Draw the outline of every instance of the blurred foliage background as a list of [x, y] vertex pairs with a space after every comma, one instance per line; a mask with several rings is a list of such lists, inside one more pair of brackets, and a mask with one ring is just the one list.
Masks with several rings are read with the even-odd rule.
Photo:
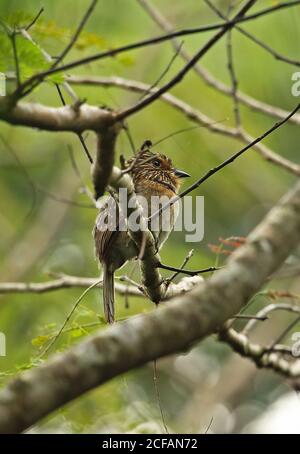
[[[94, 258], [91, 232], [96, 214], [95, 208], [75, 206], [66, 201], [90, 205], [90, 201], [80, 190], [81, 185], [70, 160], [70, 146], [85, 183], [91, 188], [89, 163], [76, 136], [66, 133], [51, 133], [1, 124], [0, 163], [1, 281], [46, 281], [52, 272], [95, 277], [100, 273]], [[211, 338], [187, 352], [160, 360], [158, 364], [161, 404], [169, 430], [179, 433], [203, 433], [211, 423], [209, 431], [215, 433], [266, 431], [300, 431], [299, 418], [294, 418], [294, 410], [300, 403], [285, 382], [270, 372], [256, 370], [254, 366]], [[205, 195], [205, 237], [201, 243], [186, 244], [183, 233], [174, 232], [162, 251], [163, 262], [178, 267], [190, 249], [194, 247], [194, 255], [189, 264], [190, 268], [206, 267], [225, 260], [226, 256], [217, 257], [208, 244], [219, 245], [219, 237], [246, 236], [268, 210], [292, 184], [296, 177], [265, 161], [251, 149], [240, 159], [210, 179], [193, 194]], [[102, 433], [129, 432], [164, 433], [153, 380], [153, 365], [149, 364], [114, 380], [74, 402], [33, 428], [31, 432]], [[2, 385], [19, 370], [37, 364], [39, 351], [63, 322], [82, 290], [67, 289], [45, 294], [0, 295], [0, 330], [7, 335], [7, 357], [0, 357]], [[135, 0], [100, 0], [77, 44], [68, 57], [68, 61], [162, 33]], [[260, 100], [290, 110], [298, 101], [291, 95], [292, 75], [296, 68], [278, 61], [237, 32], [233, 32], [234, 59], [240, 90]], [[42, 5], [46, 10], [29, 33], [53, 57], [61, 52], [89, 4], [87, 0], [42, 1], [38, 0], [0, 0], [0, 18], [12, 25], [30, 22]], [[199, 127], [164, 141], [160, 150], [171, 157], [177, 166], [189, 172], [194, 180], [242, 147], [239, 142]], [[175, 52], [167, 42], [74, 69], [71, 74], [121, 76], [152, 84], [164, 70]], [[285, 55], [296, 58], [299, 54], [300, 28], [300, 7], [293, 7], [245, 24], [245, 28]], [[128, 120], [137, 147], [146, 139], [154, 141], [192, 124], [187, 118], [162, 102], [158, 101]], [[211, 89], [191, 71], [172, 92], [222, 124], [232, 126], [234, 122], [231, 99]], [[91, 290], [69, 323], [70, 330], [60, 338], [53, 350], [64, 349], [95, 329], [103, 329], [101, 291]], [[220, 22], [204, 2], [156, 0], [152, 3], [179, 29]], [[75, 86], [76, 93], [92, 105], [107, 105], [115, 109], [132, 105], [140, 95], [113, 88]], [[299, 163], [299, 134], [294, 125], [285, 125], [264, 142], [282, 156]], [[223, 39], [200, 62], [219, 79], [230, 85], [226, 55], [226, 45]], [[30, 50], [19, 36], [16, 42], [20, 53], [22, 78], [45, 66], [38, 49]], [[274, 119], [241, 106], [242, 123], [255, 138], [272, 125]], [[128, 310], [123, 297], [117, 296], [117, 314], [119, 319], [155, 309], [150, 302], [139, 298], [130, 297]], [[52, 80], [45, 83], [26, 99], [54, 106], [61, 105]], [[280, 315], [265, 323], [255, 335], [261, 338], [270, 339], [290, 318]], [[13, 69], [11, 50], [2, 31], [0, 37], [0, 71], [7, 72]], [[194, 52], [207, 40], [210, 33], [184, 37], [184, 49]], [[271, 288], [299, 291], [297, 278], [270, 283]], [[122, 132], [117, 145], [118, 153], [130, 157], [131, 151], [126, 135]], [[178, 56], [164, 80], [172, 77], [184, 63]], [[266, 304], [266, 297], [262, 295], [256, 298], [251, 308], [251, 313]], [[96, 140], [91, 132], [86, 138], [89, 149], [93, 152]], [[259, 0], [258, 9], [280, 3], [269, 0]], [[226, 12], [229, 2], [220, 0], [214, 2]], [[118, 274], [130, 273], [132, 264]]]

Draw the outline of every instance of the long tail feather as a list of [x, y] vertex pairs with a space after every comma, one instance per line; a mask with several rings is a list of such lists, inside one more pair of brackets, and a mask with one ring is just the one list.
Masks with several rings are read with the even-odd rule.
[[114, 322], [114, 317], [115, 313], [114, 306], [114, 272], [112, 271], [104, 264], [103, 267], [103, 297], [104, 313], [106, 321], [111, 324]]

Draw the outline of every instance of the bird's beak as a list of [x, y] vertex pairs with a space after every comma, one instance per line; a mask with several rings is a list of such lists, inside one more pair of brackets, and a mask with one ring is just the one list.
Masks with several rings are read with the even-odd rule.
[[174, 170], [175, 176], [177, 176], [179, 178], [184, 178], [189, 177], [191, 176], [187, 173], [181, 170], [177, 169]]

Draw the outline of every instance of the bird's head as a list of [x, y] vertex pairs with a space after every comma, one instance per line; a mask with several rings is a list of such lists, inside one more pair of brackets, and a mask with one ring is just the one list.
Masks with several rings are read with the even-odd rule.
[[177, 193], [180, 186], [180, 179], [191, 176], [187, 173], [174, 167], [171, 159], [164, 155], [159, 153], [154, 153], [147, 148], [142, 150], [134, 157], [129, 160], [128, 164], [131, 168], [130, 173], [133, 179], [136, 191], [139, 192], [144, 192], [147, 188], [151, 191], [165, 193], [171, 196]]

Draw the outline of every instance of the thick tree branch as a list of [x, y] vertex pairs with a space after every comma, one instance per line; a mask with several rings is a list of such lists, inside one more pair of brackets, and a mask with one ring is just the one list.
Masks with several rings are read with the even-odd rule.
[[300, 360], [289, 361], [282, 356], [282, 353], [290, 353], [290, 349], [287, 347], [279, 345], [275, 345], [271, 350], [261, 345], [249, 341], [248, 337], [243, 334], [238, 332], [231, 328], [227, 329], [222, 329], [219, 334], [220, 340], [225, 342], [231, 346], [234, 351], [251, 360], [260, 368], [266, 368], [271, 369], [288, 379], [300, 378]]
[[14, 107], [8, 106], [5, 98], [0, 98], [0, 119], [11, 124], [41, 129], [51, 131], [68, 131], [80, 133], [86, 130], [91, 130], [98, 131], [109, 126], [114, 123], [114, 114], [109, 111], [85, 104], [78, 106], [65, 106], [57, 108], [49, 107], [36, 103], [26, 103], [18, 102]]
[[174, 299], [152, 313], [132, 318], [122, 323], [116, 324], [90, 337], [68, 352], [57, 355], [44, 365], [21, 374], [0, 392], [0, 433], [21, 432], [49, 413], [86, 392], [122, 373], [159, 357], [174, 353], [186, 348], [193, 342], [200, 340], [214, 332], [227, 320], [238, 312], [254, 293], [258, 291], [269, 275], [278, 268], [299, 243], [300, 239], [300, 183], [298, 182], [294, 189], [284, 197], [281, 201], [249, 236], [245, 244], [238, 249], [229, 259], [226, 267], [214, 274], [210, 280], [203, 282], [188, 294]]
[[115, 146], [118, 132], [119, 128], [118, 124], [114, 124], [113, 126], [103, 129], [102, 132], [97, 134], [97, 144], [96, 159], [93, 168], [92, 173], [95, 195], [96, 200], [103, 195], [108, 184], [113, 168], [115, 157]]

